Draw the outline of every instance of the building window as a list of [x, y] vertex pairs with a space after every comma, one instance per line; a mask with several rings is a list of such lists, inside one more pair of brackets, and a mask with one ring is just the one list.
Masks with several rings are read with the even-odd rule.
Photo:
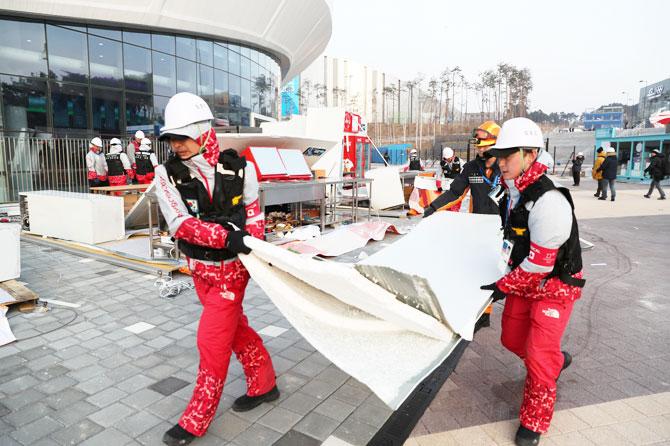
[[218, 44], [214, 44], [213, 55], [214, 68], [226, 71], [228, 70], [228, 50], [224, 47], [223, 47]]
[[209, 67], [213, 66], [213, 44], [211, 41], [197, 40], [197, 61], [202, 64], [208, 65]]
[[133, 133], [137, 130], [142, 130], [151, 132], [153, 128], [152, 120], [153, 118], [152, 96], [150, 95], [137, 93], [126, 93], [126, 133]]
[[197, 85], [196, 64], [193, 62], [178, 58], [177, 59], [177, 92], [188, 92], [197, 94]]
[[246, 79], [250, 79], [251, 77], [251, 61], [245, 57], [241, 57], [240, 63], [240, 67], [241, 71], [240, 72], [242, 77]]
[[106, 38], [115, 40], [120, 41], [122, 40], [122, 35], [121, 31], [117, 30], [110, 29], [104, 28], [98, 28], [88, 27], [88, 33], [94, 35]]
[[128, 43], [135, 45], [147, 48], [151, 48], [151, 35], [147, 33], [134, 32], [124, 31], [123, 34], [123, 42]]
[[228, 62], [229, 70], [228, 70], [231, 74], [240, 75], [240, 56], [239, 54], [229, 50], [228, 55]]
[[124, 44], [123, 51], [125, 87], [128, 89], [147, 92], [151, 92], [152, 67], [151, 54], [150, 50], [131, 45]]
[[2, 99], [2, 103], [4, 110], [4, 122], [0, 121], [5, 129], [14, 130], [25, 129], [42, 130], [47, 128], [47, 94], [46, 81], [42, 80], [13, 76], [6, 76], [0, 76]]
[[176, 93], [176, 78], [175, 57], [163, 53], [153, 52], [152, 56], [153, 68], [153, 92], [158, 95], [171, 96]]
[[8, 74], [12, 74], [36, 77], [46, 77], [47, 73], [46, 50], [46, 45], [44, 25], [39, 23], [0, 20], [0, 34], [2, 38], [0, 42], [0, 71]]
[[121, 43], [111, 40], [94, 36], [89, 36], [90, 75], [92, 84], [114, 87], [121, 87], [123, 83], [122, 60], [122, 50]]
[[66, 84], [58, 82], [51, 82], [51, 94], [53, 126], [56, 128], [83, 129], [88, 129], [88, 111], [87, 107], [88, 87], [80, 85]]
[[110, 134], [118, 134], [121, 130], [121, 96], [120, 91], [94, 88], [92, 90], [92, 115], [93, 119], [92, 126], [94, 130]]
[[51, 25], [47, 25], [47, 33], [50, 77], [57, 80], [84, 83], [88, 83], [89, 70], [87, 40], [85, 34], [56, 26]]
[[232, 107], [239, 108], [241, 104], [241, 80], [239, 76], [229, 75], [229, 84], [230, 106]]
[[251, 85], [250, 81], [246, 79], [241, 79], [241, 89], [240, 98], [241, 96], [240, 102], [242, 107], [248, 110], [251, 109]]
[[214, 70], [214, 102], [215, 106], [229, 106], [229, 94], [228, 73], [218, 70]]
[[152, 50], [157, 51], [173, 55], [175, 54], [175, 37], [166, 35], [156, 34], [152, 34], [151, 38], [152, 40]]
[[158, 131], [164, 124], [164, 116], [165, 108], [169, 100], [169, 97], [159, 96], [153, 96], [153, 122], [154, 126]]
[[203, 65], [198, 65], [198, 94], [209, 104], [213, 103], [214, 86], [213, 73], [213, 68]]
[[183, 37], [176, 37], [176, 56], [193, 61], [197, 60], [196, 59], [196, 43], [195, 39]]

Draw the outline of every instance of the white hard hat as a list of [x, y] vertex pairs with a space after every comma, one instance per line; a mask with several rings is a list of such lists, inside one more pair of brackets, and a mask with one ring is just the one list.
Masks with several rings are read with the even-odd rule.
[[147, 138], [142, 138], [140, 144], [143, 145], [151, 146], [151, 140]]
[[584, 152], [579, 152], [578, 151], [577, 156], [584, 156], [583, 153]]
[[607, 153], [614, 153], [615, 151], [614, 147], [608, 146], [605, 151]]
[[502, 155], [502, 152], [509, 152], [508, 149], [527, 148], [540, 148], [544, 147], [544, 139], [541, 130], [538, 125], [529, 119], [523, 117], [519, 117], [505, 121], [502, 126], [500, 133], [495, 144], [491, 148], [489, 152], [490, 156]]
[[448, 147], [444, 147], [442, 151], [442, 158], [444, 159], [448, 159], [454, 156], [454, 152], [452, 148]]
[[200, 97], [192, 93], [182, 92], [171, 97], [166, 106], [164, 114], [165, 118], [165, 126], [160, 129], [160, 139], [172, 135], [177, 135], [186, 136], [194, 139], [209, 130], [211, 127], [210, 121], [214, 119], [211, 111], [207, 103]]
[[416, 149], [411, 149], [410, 154], [414, 154], [418, 153]]
[[151, 149], [150, 145], [149, 145], [142, 143], [141, 144], [139, 148], [140, 151], [150, 151]]
[[119, 138], [112, 138], [110, 141], [110, 146], [121, 145], [123, 144]]
[[137, 130], [134, 135], [136, 139], [141, 139], [145, 138], [145, 135], [143, 131], [139, 130]]
[[101, 148], [103, 147], [103, 144], [101, 138], [97, 137], [93, 137], [95, 138], [91, 139], [90, 144], [91, 146], [95, 146]]

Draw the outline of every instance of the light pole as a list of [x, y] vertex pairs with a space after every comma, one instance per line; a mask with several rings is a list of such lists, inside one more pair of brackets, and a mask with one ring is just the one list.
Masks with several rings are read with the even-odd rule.
[[643, 83], [644, 81], [645, 85], [643, 95], [643, 100], [642, 119], [643, 128], [646, 128], [646, 119], [645, 117], [646, 113], [646, 109], [648, 82], [647, 80], [640, 80], [639, 83]]

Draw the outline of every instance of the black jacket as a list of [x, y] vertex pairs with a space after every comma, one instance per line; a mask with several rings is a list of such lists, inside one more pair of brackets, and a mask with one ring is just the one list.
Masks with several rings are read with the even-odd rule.
[[488, 195], [492, 189], [494, 184], [500, 184], [502, 180], [497, 162], [491, 167], [493, 171], [490, 178], [485, 178], [484, 174], [486, 170], [485, 162], [481, 157], [477, 157], [473, 160], [468, 162], [464, 165], [461, 173], [455, 177], [451, 184], [449, 189], [435, 199], [429, 206], [435, 209], [439, 209], [448, 204], [459, 199], [465, 192], [469, 186], [471, 193], [471, 202], [473, 213], [484, 214], [499, 214], [499, 209], [497, 204]]
[[408, 169], [410, 170], [414, 170], [419, 171], [423, 170], [419, 159], [417, 158], [415, 159], [410, 159], [410, 161]]
[[603, 179], [612, 180], [616, 179], [617, 173], [617, 169], [618, 165], [616, 156], [613, 154], [607, 156], [601, 165], [598, 169], [598, 171], [602, 171]]
[[648, 173], [653, 180], [660, 181], [665, 177], [665, 166], [664, 157], [662, 154], [658, 154], [650, 159], [650, 164], [644, 171], [644, 173]]
[[455, 156], [450, 166], [446, 161], [442, 160], [440, 162], [440, 166], [443, 172], [443, 176], [447, 178], [454, 179], [461, 171], [461, 159]]
[[572, 172], [577, 173], [581, 172], [582, 166], [584, 159], [583, 157], [578, 157], [572, 160]]

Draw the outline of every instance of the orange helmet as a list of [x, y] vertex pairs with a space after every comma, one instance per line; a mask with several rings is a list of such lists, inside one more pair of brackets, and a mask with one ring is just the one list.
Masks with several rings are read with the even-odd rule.
[[471, 143], [478, 147], [491, 146], [495, 144], [498, 136], [500, 132], [501, 128], [494, 120], [490, 120], [483, 123], [477, 128], [473, 130]]

